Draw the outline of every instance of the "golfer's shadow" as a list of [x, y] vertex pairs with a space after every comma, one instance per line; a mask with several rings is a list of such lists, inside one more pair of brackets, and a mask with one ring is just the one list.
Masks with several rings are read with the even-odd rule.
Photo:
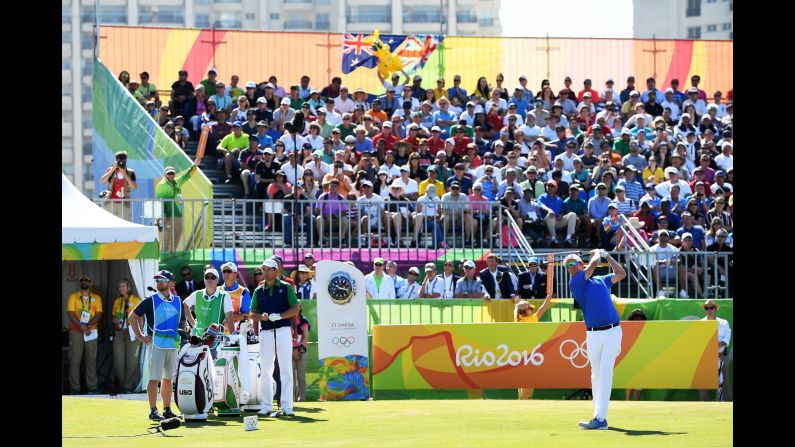
[[296, 415], [289, 417], [280, 417], [279, 420], [280, 421], [294, 422], [303, 423], [327, 422], [327, 420], [311, 418], [311, 417], [304, 416]]
[[322, 408], [310, 407], [306, 407], [294, 406], [294, 411], [304, 413], [317, 413], [326, 411], [326, 410]]
[[629, 430], [617, 427], [611, 426], [607, 430], [620, 432], [625, 434], [629, 436], [634, 436], [661, 435], [665, 436], [670, 435], [685, 435], [689, 433], [685, 432], [670, 432], [655, 430]]

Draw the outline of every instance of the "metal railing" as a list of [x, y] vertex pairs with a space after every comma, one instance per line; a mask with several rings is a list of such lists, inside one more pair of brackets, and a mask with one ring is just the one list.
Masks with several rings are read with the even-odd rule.
[[[638, 253], [646, 253], [651, 250], [646, 241], [632, 225], [624, 214], [619, 214], [621, 222], [620, 228], [623, 232], [624, 238], [618, 245], [625, 246], [628, 251]], [[638, 284], [639, 292], [642, 292], [645, 298], [651, 298], [654, 296], [650, 287], [647, 286], [650, 282], [644, 269], [640, 268], [637, 257], [631, 253], [627, 258], [630, 266], [627, 272], [628, 278]]]
[[[217, 202], [216, 206], [223, 201], [218, 200], [192, 199], [116, 199], [104, 201], [100, 199], [92, 199], [95, 203], [116, 216], [133, 223], [152, 226], [157, 226], [160, 232], [160, 240], [161, 252], [169, 252], [181, 250], [191, 250], [207, 248], [212, 235], [208, 238], [208, 230], [215, 222], [210, 215], [212, 202]], [[178, 213], [182, 216], [173, 216]]]
[[[523, 271], [529, 271], [529, 259], [536, 255], [523, 233], [521, 228], [507, 209], [502, 210], [509, 228], [508, 243], [508, 252], [516, 256], [510, 256], [509, 259], [515, 259], [515, 264], [521, 264]], [[516, 248], [513, 245], [513, 239], [517, 244]]]
[[[660, 252], [614, 251], [610, 254], [620, 263], [627, 273], [626, 279], [612, 286], [611, 293], [624, 298], [732, 298], [733, 291], [730, 287], [730, 279], [733, 268], [733, 253], [692, 251], [682, 252]], [[562, 261], [572, 250], [554, 254], [553, 276], [555, 297], [570, 297], [569, 281], [570, 277]], [[604, 261], [594, 274], [599, 275], [612, 271]], [[583, 250], [580, 254], [584, 262], [588, 262], [589, 253]]]

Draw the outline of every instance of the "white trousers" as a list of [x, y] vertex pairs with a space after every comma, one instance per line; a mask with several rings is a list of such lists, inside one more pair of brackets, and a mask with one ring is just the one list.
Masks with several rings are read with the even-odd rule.
[[613, 373], [616, 358], [621, 353], [622, 329], [619, 325], [610, 329], [602, 331], [587, 331], [586, 337], [588, 357], [591, 365], [591, 378], [594, 409], [593, 416], [600, 420], [606, 420], [612, 387]]
[[274, 330], [260, 330], [259, 340], [260, 350], [260, 364], [261, 370], [260, 387], [263, 391], [264, 400], [261, 404], [262, 410], [271, 411], [273, 406], [273, 398], [274, 392], [273, 383], [274, 361], [278, 356], [279, 364], [279, 372], [281, 384], [281, 392], [280, 401], [282, 411], [293, 411], [293, 382], [292, 359], [292, 338], [290, 325], [276, 329], [275, 344], [274, 342]]

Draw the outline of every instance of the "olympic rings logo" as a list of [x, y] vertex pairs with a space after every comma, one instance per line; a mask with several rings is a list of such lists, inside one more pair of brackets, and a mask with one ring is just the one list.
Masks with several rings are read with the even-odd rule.
[[[570, 361], [575, 368], [581, 369], [586, 367], [589, 363], [588, 353], [586, 347], [587, 340], [579, 344], [575, 340], [568, 339], [560, 343], [560, 353], [562, 358]], [[568, 347], [573, 344], [573, 348]], [[583, 364], [581, 358], [585, 360]]]
[[340, 347], [349, 347], [355, 342], [355, 338], [351, 336], [347, 336], [349, 337], [333, 337], [331, 341], [335, 346]]

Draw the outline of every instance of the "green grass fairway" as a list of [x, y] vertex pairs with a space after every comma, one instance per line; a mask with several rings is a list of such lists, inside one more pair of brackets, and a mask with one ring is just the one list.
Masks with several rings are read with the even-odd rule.
[[242, 445], [265, 445], [277, 442], [279, 446], [311, 446], [454, 445], [494, 445], [500, 447], [512, 445], [597, 446], [629, 445], [634, 446], [732, 446], [733, 424], [733, 403], [691, 402], [611, 401], [608, 431], [585, 431], [578, 428], [577, 421], [591, 419], [592, 401], [506, 400], [416, 400], [353, 402], [303, 402], [295, 405], [296, 417], [291, 419], [260, 419], [258, 431], [244, 432], [241, 418], [219, 418], [211, 416], [207, 423], [192, 423], [168, 432], [169, 439], [156, 435], [137, 437], [127, 437], [144, 432], [149, 425], [147, 402], [76, 397], [62, 397], [62, 440], [64, 446], [187, 446], [196, 447]]

